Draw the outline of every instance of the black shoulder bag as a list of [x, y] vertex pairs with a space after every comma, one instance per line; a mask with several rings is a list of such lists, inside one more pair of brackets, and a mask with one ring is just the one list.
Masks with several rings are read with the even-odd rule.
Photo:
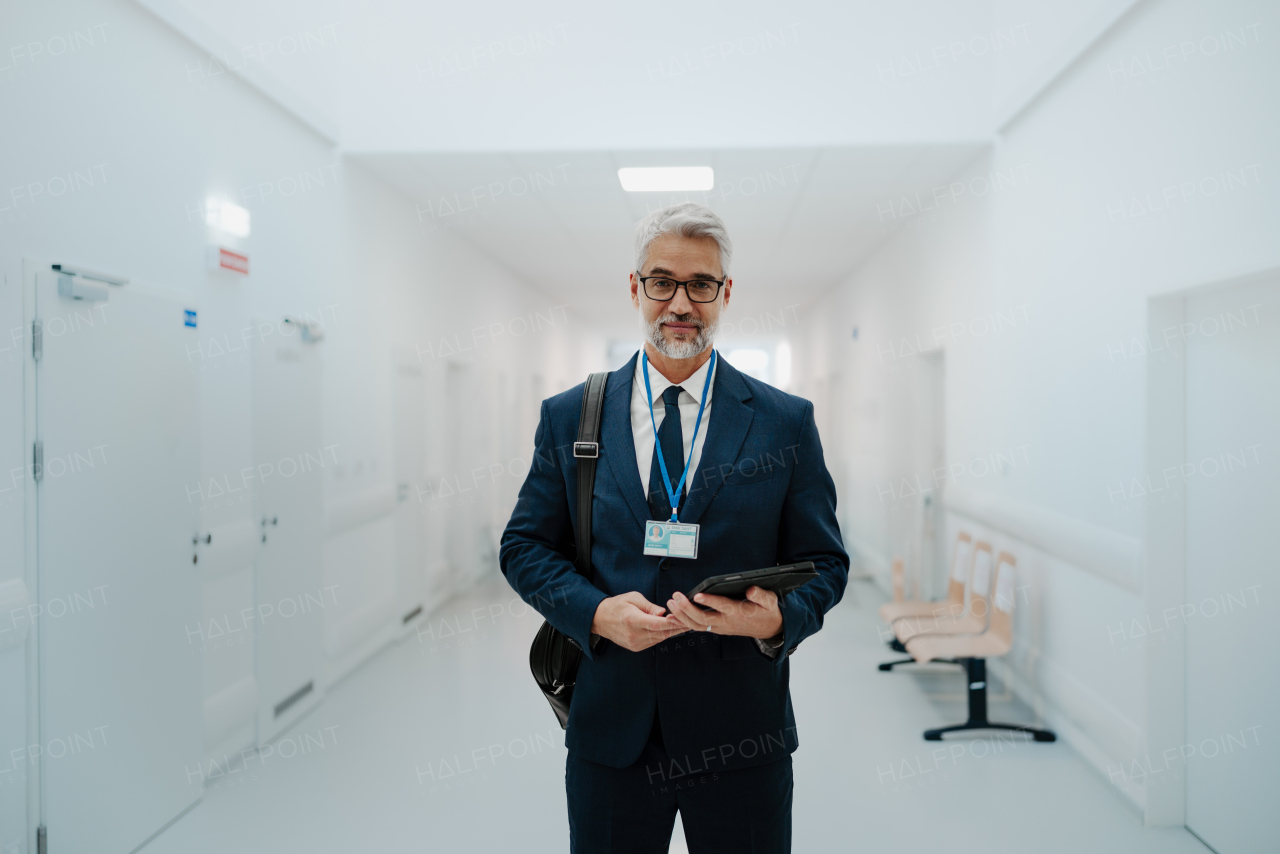
[[[591, 559], [592, 496], [599, 453], [599, 437], [607, 373], [592, 373], [586, 381], [574, 454], [577, 461], [577, 516], [575, 570], [590, 580], [592, 576]], [[530, 667], [534, 678], [549, 702], [562, 728], [566, 729], [572, 695], [583, 651], [577, 643], [544, 620], [533, 641], [530, 650]]]

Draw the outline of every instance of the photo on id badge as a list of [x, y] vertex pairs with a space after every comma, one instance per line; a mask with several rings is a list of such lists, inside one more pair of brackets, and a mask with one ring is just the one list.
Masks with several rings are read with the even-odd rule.
[[657, 556], [696, 559], [698, 547], [699, 524], [684, 524], [651, 520], [646, 523], [646, 534], [644, 554]]

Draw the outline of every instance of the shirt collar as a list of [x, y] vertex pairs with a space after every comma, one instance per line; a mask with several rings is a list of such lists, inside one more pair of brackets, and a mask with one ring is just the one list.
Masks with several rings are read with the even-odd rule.
[[[701, 403], [701, 396], [712, 360], [708, 359], [687, 379], [680, 384], [684, 391], [692, 396], [695, 402]], [[676, 385], [669, 380], [650, 362], [648, 366], [649, 377], [654, 402], [660, 400], [663, 393], [669, 386]], [[640, 389], [644, 387], [644, 377], [642, 371], [643, 359], [641, 354], [636, 357], [635, 381]], [[713, 395], [715, 379], [714, 372], [707, 393], [708, 401]], [[715, 360], [717, 365], [721, 358], [717, 355]]]

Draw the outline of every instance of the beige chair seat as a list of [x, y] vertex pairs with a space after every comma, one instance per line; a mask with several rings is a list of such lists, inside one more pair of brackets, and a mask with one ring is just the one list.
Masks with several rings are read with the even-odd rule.
[[[897, 620], [912, 617], [930, 617], [937, 613], [946, 613], [956, 604], [948, 599], [941, 600], [888, 602], [881, 605], [879, 609], [879, 615], [882, 621], [890, 624]], [[959, 604], [958, 608], [963, 609], [963, 605]]]
[[924, 634], [918, 635], [905, 642], [906, 650], [917, 662], [922, 663], [941, 658], [984, 658], [1001, 656], [1007, 653], [1011, 647], [1011, 641], [993, 632], [986, 632], [978, 635], [958, 635]]
[[986, 627], [986, 618], [969, 614], [954, 616], [945, 613], [939, 614], [931, 613], [923, 616], [900, 619], [892, 625], [896, 637], [904, 644], [913, 637], [931, 634], [975, 634], [983, 632]]
[[945, 602], [927, 615], [901, 619], [891, 624], [898, 641], [904, 644], [912, 638], [921, 635], [979, 634], [987, 630], [989, 606], [988, 599], [988, 587], [990, 583], [993, 558], [992, 548], [987, 542], [979, 542], [973, 545], [972, 559], [969, 571], [970, 603], [966, 611], [961, 603], [949, 608]]

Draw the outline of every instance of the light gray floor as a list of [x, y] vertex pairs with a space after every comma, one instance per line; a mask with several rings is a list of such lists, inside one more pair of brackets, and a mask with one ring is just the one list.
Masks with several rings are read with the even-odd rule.
[[[541, 620], [500, 581], [449, 604], [423, 623], [419, 634], [385, 650], [333, 689], [324, 703], [294, 728], [266, 759], [208, 781], [203, 801], [144, 849], [145, 854], [302, 851], [567, 852], [563, 734], [528, 673], [526, 650]], [[801, 744], [795, 756], [794, 850], [799, 853], [837, 851], [928, 851], [1039, 854], [1094, 852], [1202, 854], [1208, 850], [1182, 829], [1146, 829], [1121, 796], [1064, 744], [998, 743], [979, 738], [940, 744], [922, 741], [921, 730], [964, 719], [964, 680], [958, 668], [939, 667], [931, 672], [880, 674], [874, 665], [890, 657], [879, 639], [874, 608], [881, 598], [868, 584], [851, 584], [844, 600], [792, 658], [792, 690]], [[1026, 708], [997, 700], [991, 717], [1029, 721]], [[672, 852], [685, 851], [678, 824]]]

